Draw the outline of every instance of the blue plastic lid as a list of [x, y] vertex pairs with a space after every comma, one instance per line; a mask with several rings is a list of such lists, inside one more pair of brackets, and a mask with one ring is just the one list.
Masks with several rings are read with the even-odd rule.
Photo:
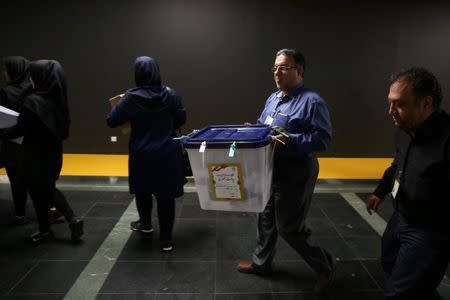
[[263, 147], [270, 143], [271, 139], [270, 135], [271, 133], [271, 127], [267, 125], [253, 125], [249, 126], [237, 125], [213, 125], [202, 129], [183, 140], [184, 148], [199, 148], [202, 142], [206, 141], [207, 148], [229, 148], [234, 141], [238, 148], [258, 148]]

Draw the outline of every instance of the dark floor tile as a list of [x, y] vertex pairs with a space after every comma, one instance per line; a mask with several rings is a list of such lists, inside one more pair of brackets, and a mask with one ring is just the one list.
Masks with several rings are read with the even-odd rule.
[[180, 294], [155, 294], [155, 300], [214, 300], [214, 294], [195, 294], [184, 293]]
[[343, 295], [351, 294], [354, 292], [372, 290], [376, 291], [380, 289], [366, 270], [359, 261], [340, 261], [337, 266], [335, 278], [334, 283], [330, 290], [330, 294]]
[[336, 193], [315, 193], [314, 195], [313, 193], [313, 198], [311, 203], [313, 206], [328, 207], [332, 207], [339, 206], [346, 202], [345, 201], [340, 194]]
[[256, 235], [253, 237], [238, 235], [223, 235], [217, 239], [217, 260], [221, 261], [226, 260], [246, 260], [250, 259], [256, 245]]
[[231, 294], [216, 294], [216, 300], [273, 300], [272, 295], [271, 293], [261, 294], [240, 294], [235, 293]]
[[302, 292], [298, 293], [273, 293], [273, 300], [332, 300], [331, 296], [327, 295], [316, 295], [311, 292]]
[[148, 293], [154, 293], [158, 289], [164, 268], [164, 262], [128, 262], [118, 261], [114, 266], [99, 293], [123, 293], [127, 294]]
[[385, 299], [382, 291], [369, 291], [367, 292], [362, 292], [348, 293], [344, 295], [332, 295], [331, 298], [333, 300], [362, 300], [360, 299], [369, 300], [383, 300]]
[[320, 206], [316, 205], [311, 205], [307, 214], [307, 219], [310, 218], [326, 218], [324, 213]]
[[340, 235], [344, 237], [353, 236], [374, 237], [374, 238], [379, 236], [377, 232], [365, 221], [358, 216], [352, 217], [330, 217], [337, 231]]
[[119, 260], [124, 260], [135, 261], [139, 260], [148, 261], [159, 261], [164, 260], [170, 257], [173, 260], [187, 260], [191, 261], [208, 260], [212, 260], [216, 259], [216, 229], [215, 220], [201, 219], [197, 220], [185, 219], [177, 219], [173, 235], [174, 249], [171, 253], [163, 253], [160, 248], [159, 235], [159, 228], [157, 227], [152, 235], [144, 235], [140, 233], [132, 233], [120, 255]]
[[217, 212], [217, 229], [219, 238], [225, 235], [235, 235], [252, 236], [256, 236], [257, 220], [257, 215], [253, 213], [237, 212]]
[[216, 269], [216, 293], [271, 293], [271, 288], [270, 277], [264, 277], [248, 274], [241, 273], [236, 270], [236, 261], [226, 261], [222, 262], [217, 262]]
[[382, 268], [381, 263], [379, 259], [374, 259], [376, 260], [365, 260], [361, 262], [375, 281], [377, 284], [379, 288], [383, 288], [384, 284], [385, 277], [384, 272]]
[[380, 258], [381, 254], [381, 237], [344, 237], [345, 241], [356, 254], [358, 259], [376, 259]]
[[154, 294], [98, 294], [96, 298], [96, 300], [154, 300], [156, 299]]
[[334, 237], [338, 236], [338, 233], [334, 226], [334, 224], [328, 219], [323, 217], [319, 218], [308, 217], [306, 220], [306, 224], [312, 231], [314, 236], [329, 236]]
[[215, 266], [214, 262], [173, 262], [169, 261], [164, 264], [164, 268], [160, 274], [160, 283], [157, 292], [160, 293], [214, 293], [214, 272]]
[[12, 259], [7, 259], [3, 257], [0, 263], [0, 270], [3, 270], [0, 273], [0, 297], [4, 295], [14, 287], [21, 279], [25, 277], [25, 275], [37, 265], [37, 261], [19, 259], [11, 260]]
[[65, 293], [69, 290], [88, 262], [70, 261], [40, 261], [36, 267], [13, 289], [12, 294], [33, 293], [33, 294], [42, 293], [46, 294], [53, 293]]
[[199, 202], [198, 194], [196, 192], [192, 192], [186, 193], [185, 191], [184, 195], [176, 200], [188, 205], [200, 205]]
[[361, 218], [360, 216], [349, 204], [345, 202], [337, 206], [321, 206], [321, 208], [327, 216], [330, 220], [341, 219]]
[[7, 296], [0, 298], [2, 299], [15, 300], [63, 300], [64, 298], [64, 294], [23, 294], [25, 295], [19, 295]]
[[[276, 246], [276, 250], [275, 259], [274, 257], [275, 262], [285, 260], [302, 260], [302, 258], [286, 241], [279, 236], [278, 237]], [[256, 239], [255, 241], [255, 247], [256, 245]]]
[[179, 218], [198, 219], [215, 219], [216, 217], [217, 212], [212, 210], [204, 210], [199, 207], [201, 206], [188, 204], [183, 204], [182, 210], [180, 215]]
[[316, 278], [316, 274], [312, 270], [304, 261], [296, 261], [292, 262], [277, 262], [271, 277], [272, 292], [298, 292], [311, 291]]
[[129, 204], [121, 203], [109, 203], [97, 202], [89, 211], [86, 215], [86, 217], [95, 218], [115, 218], [119, 219], [127, 208]]
[[357, 258], [357, 256], [355, 252], [342, 238], [338, 237], [331, 238], [327, 237], [315, 237], [314, 240], [316, 241], [317, 245], [325, 249], [331, 253], [339, 260], [353, 260]]
[[71, 240], [71, 232], [67, 225], [68, 224], [59, 224], [51, 226], [56, 238], [54, 241], [40, 245], [46, 250], [39, 257], [40, 259], [63, 260], [90, 260], [95, 254], [118, 220], [110, 219], [104, 219], [100, 220], [96, 219], [84, 219], [84, 234], [80, 243], [73, 243]]

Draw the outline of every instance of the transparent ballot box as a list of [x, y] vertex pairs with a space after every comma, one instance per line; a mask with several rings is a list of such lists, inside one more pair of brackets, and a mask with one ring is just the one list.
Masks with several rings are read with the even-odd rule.
[[270, 144], [271, 140], [271, 127], [264, 125], [243, 126], [239, 125], [225, 125], [221, 126], [209, 126], [191, 135], [182, 142], [188, 153], [199, 198], [201, 208], [207, 210], [262, 212], [269, 199], [271, 185], [273, 162], [273, 149]]

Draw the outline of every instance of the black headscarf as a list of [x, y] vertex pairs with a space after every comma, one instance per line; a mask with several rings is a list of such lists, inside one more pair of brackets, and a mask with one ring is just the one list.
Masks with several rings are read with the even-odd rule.
[[27, 78], [29, 65], [29, 61], [25, 58], [20, 56], [8, 56], [10, 57], [5, 57], [3, 60], [3, 65], [6, 71], [10, 77], [10, 81], [6, 83], [9, 84], [15, 84], [20, 83], [26, 80]]
[[9, 76], [10, 80], [6, 84], [6, 86], [1, 89], [0, 94], [0, 104], [16, 111], [19, 111], [22, 106], [24, 97], [30, 92], [31, 86], [28, 80], [29, 62], [26, 58], [18, 56], [11, 56], [3, 58], [2, 62], [2, 66]]
[[29, 70], [30, 76], [35, 85], [33, 93], [26, 98], [24, 105], [39, 116], [42, 122], [60, 139], [66, 139], [69, 134], [70, 118], [68, 106], [66, 81], [63, 70], [59, 62], [52, 60], [40, 60], [30, 63]]

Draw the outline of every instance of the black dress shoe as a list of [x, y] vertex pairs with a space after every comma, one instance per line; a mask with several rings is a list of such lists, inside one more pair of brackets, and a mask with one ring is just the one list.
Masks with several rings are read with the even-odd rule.
[[41, 232], [39, 231], [34, 233], [26, 239], [32, 243], [36, 243], [36, 244], [45, 242], [49, 241], [53, 239], [53, 234], [51, 231], [47, 232]]
[[74, 219], [69, 223], [69, 227], [71, 231], [71, 240], [74, 242], [78, 242], [83, 234], [84, 233], [83, 228], [84, 223], [83, 220], [79, 219]]
[[153, 233], [154, 230], [152, 226], [143, 224], [140, 220], [129, 223], [131, 224], [130, 225], [130, 229], [134, 231], [143, 232], [141, 233], [149, 234]]

